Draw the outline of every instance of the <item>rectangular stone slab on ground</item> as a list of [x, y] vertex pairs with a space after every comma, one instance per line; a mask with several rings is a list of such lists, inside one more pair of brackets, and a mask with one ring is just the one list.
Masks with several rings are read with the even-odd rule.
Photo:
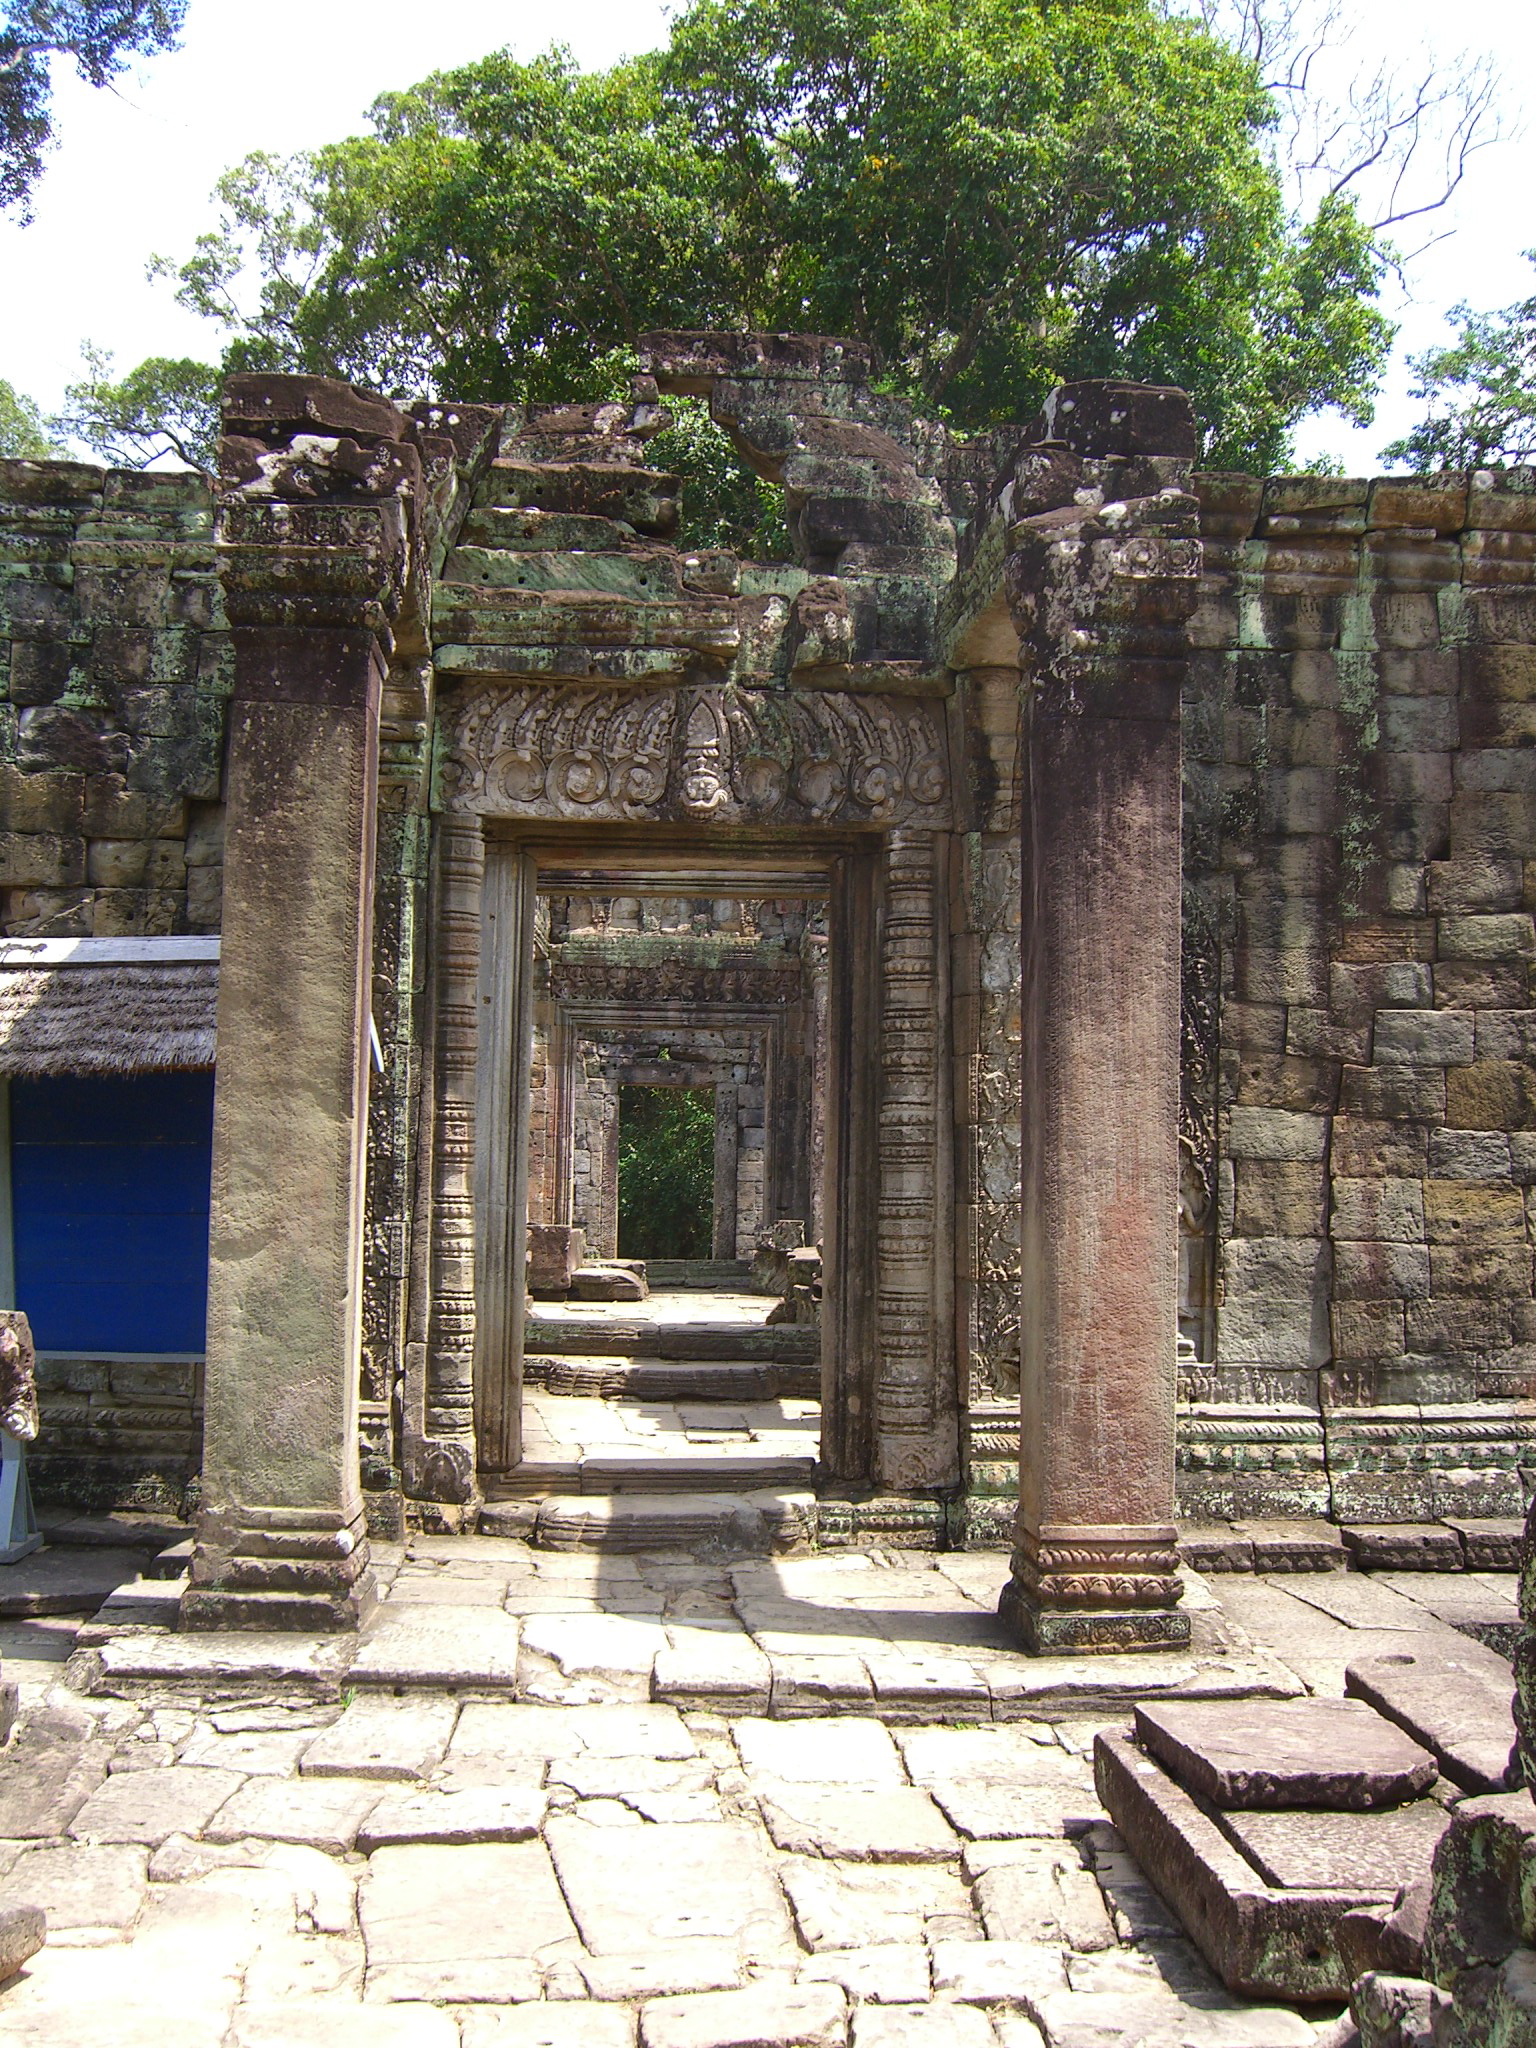
[[1100, 1797], [1140, 1865], [1229, 1991], [1253, 1996], [1314, 2002], [1345, 1997], [1351, 1973], [1336, 1944], [1337, 1921], [1356, 1906], [1391, 1902], [1398, 1884], [1370, 1889], [1285, 1889], [1268, 1884], [1192, 1797], [1126, 1737], [1100, 1734], [1095, 1740], [1095, 1770]]
[[1345, 1692], [1366, 1701], [1434, 1753], [1445, 1776], [1467, 1792], [1497, 1792], [1507, 1787], [1510, 1753], [1515, 1737], [1512, 1708], [1514, 1684], [1510, 1666], [1496, 1653], [1468, 1640], [1464, 1651], [1450, 1652], [1418, 1645], [1352, 1662], [1346, 1669]]
[[1449, 1813], [1434, 1800], [1422, 1800], [1387, 1811], [1363, 1813], [1295, 1810], [1287, 1812], [1235, 1812], [1224, 1816], [1223, 1827], [1268, 1882], [1288, 1889], [1355, 1889], [1391, 1895], [1397, 1888], [1428, 1877], [1435, 1846], [1448, 1823]]
[[1359, 1810], [1395, 1805], [1425, 1792], [1438, 1776], [1433, 1755], [1359, 1700], [1309, 1699], [1296, 1701], [1172, 1702], [1139, 1704], [1135, 1711], [1136, 1733], [1145, 1747], [1186, 1787], [1224, 1808], [1326, 1807]]

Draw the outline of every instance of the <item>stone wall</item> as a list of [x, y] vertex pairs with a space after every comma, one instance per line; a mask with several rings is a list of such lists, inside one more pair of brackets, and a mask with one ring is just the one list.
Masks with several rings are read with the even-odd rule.
[[0, 925], [7, 936], [163, 935], [218, 931], [222, 849], [220, 782], [229, 659], [213, 551], [213, 514], [209, 483], [201, 474], [147, 475], [71, 463], [0, 461], [0, 676], [7, 684], [0, 720]]
[[1527, 1190], [1536, 1179], [1536, 1015], [1531, 999], [1536, 833], [1536, 477], [1516, 473], [1412, 480], [1201, 478], [1204, 575], [1185, 705], [1187, 950], [1195, 979], [1219, 987], [1213, 1231], [1219, 1295], [1214, 1354], [1186, 1367], [1181, 1489], [1185, 1509], [1215, 1515], [1291, 1508], [1355, 1519], [1519, 1512], [1522, 1468], [1536, 1463], [1536, 1322]]
[[[229, 650], [214, 559], [212, 496], [203, 475], [146, 475], [67, 462], [0, 461], [0, 932], [7, 937], [128, 937], [215, 933], [219, 930], [223, 847], [222, 767]], [[198, 1469], [201, 1434], [200, 1363], [190, 1359], [45, 1358], [38, 1362], [43, 1429], [31, 1460], [35, 1485], [87, 1505], [128, 1504], [176, 1511]]]

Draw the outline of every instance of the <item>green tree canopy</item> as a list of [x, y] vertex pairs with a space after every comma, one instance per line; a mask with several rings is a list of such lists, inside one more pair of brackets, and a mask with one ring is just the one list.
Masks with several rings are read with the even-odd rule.
[[[1456, 342], [1410, 359], [1417, 380], [1412, 396], [1427, 403], [1426, 415], [1410, 433], [1382, 452], [1385, 460], [1401, 462], [1416, 472], [1536, 462], [1536, 295], [1497, 311], [1479, 314], [1463, 303], [1452, 309], [1449, 318], [1461, 326]], [[1536, 250], [1527, 257], [1536, 264]]]
[[1210, 462], [1277, 467], [1294, 422], [1324, 404], [1365, 421], [1391, 333], [1373, 302], [1383, 256], [1346, 194], [1332, 194], [1304, 218], [1288, 212], [1270, 139], [1274, 110], [1250, 58], [1157, 0], [695, 0], [663, 51], [591, 74], [557, 51], [526, 65], [500, 53], [377, 102], [370, 133], [286, 160], [253, 156], [220, 183], [220, 221], [178, 273], [183, 302], [228, 323], [237, 366], [302, 368], [469, 399], [566, 398], [590, 388], [592, 359], [655, 326], [759, 326], [847, 333], [875, 344], [893, 387], [963, 428], [1029, 416], [1059, 378], [1110, 373], [1182, 384], [1194, 394]]
[[54, 432], [84, 443], [112, 465], [139, 469], [168, 454], [191, 467], [217, 467], [220, 372], [193, 359], [148, 358], [121, 379], [113, 379], [111, 355], [88, 344], [84, 350], [86, 375], [66, 388], [63, 409], [51, 423]]
[[57, 455], [61, 452], [50, 438], [40, 410], [34, 402], [7, 382], [0, 380], [0, 457], [38, 460]]
[[25, 207], [52, 136], [50, 59], [70, 57], [81, 77], [92, 86], [102, 87], [123, 70], [132, 56], [155, 54], [175, 47], [186, 13], [187, 0], [0, 0], [0, 209]]

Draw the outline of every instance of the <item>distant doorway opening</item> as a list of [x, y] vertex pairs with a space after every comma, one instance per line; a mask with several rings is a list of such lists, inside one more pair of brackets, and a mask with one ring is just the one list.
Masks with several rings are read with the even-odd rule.
[[654, 1085], [626, 1085], [619, 1088], [618, 1143], [618, 1237], [620, 1257], [642, 1259], [709, 1260], [715, 1231], [716, 1091], [712, 1088]]

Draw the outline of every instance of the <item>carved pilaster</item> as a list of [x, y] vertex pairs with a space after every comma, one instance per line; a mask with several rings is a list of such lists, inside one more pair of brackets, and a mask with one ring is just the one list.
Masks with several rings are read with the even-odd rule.
[[1039, 1652], [1150, 1647], [1156, 1644], [1176, 1645], [1188, 1640], [1188, 1618], [1175, 1610], [1181, 1592], [1175, 1530], [1172, 1524], [1136, 1526], [1047, 1525], [1021, 1528], [1011, 1578], [1000, 1601], [1001, 1618], [1020, 1633], [1027, 1647]]
[[886, 901], [882, 940], [881, 1093], [878, 1127], [879, 1146], [877, 1364], [875, 1387], [876, 1471], [884, 1485], [905, 1489], [954, 1483], [958, 1460], [949, 1290], [937, 1256], [939, 1205], [950, 1201], [943, 1091], [946, 1066], [947, 987], [942, 984], [937, 849], [931, 834], [898, 830], [887, 841]]
[[408, 1493], [460, 1505], [472, 1499], [475, 1485], [474, 1378], [476, 1319], [475, 1278], [475, 1109], [482, 904], [485, 869], [484, 841], [478, 820], [449, 815], [441, 824], [438, 853], [436, 942], [437, 988], [432, 1186], [431, 1299], [427, 1347], [424, 1438], [406, 1445]]

